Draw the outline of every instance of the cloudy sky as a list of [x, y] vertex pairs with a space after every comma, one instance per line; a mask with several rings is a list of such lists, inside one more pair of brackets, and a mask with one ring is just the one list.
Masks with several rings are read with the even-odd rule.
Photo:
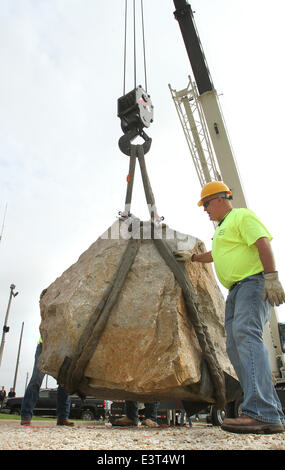
[[[16, 390], [18, 395], [23, 394], [27, 375], [31, 374], [39, 331], [40, 317], [38, 305], [40, 292], [59, 276], [115, 221], [119, 211], [124, 207], [128, 158], [119, 151], [118, 140], [122, 133], [117, 115], [117, 100], [123, 93], [124, 0], [0, 0], [0, 228], [3, 222], [6, 204], [7, 211], [0, 248], [0, 324], [1, 330], [7, 308], [11, 283], [15, 284], [19, 295], [12, 300], [0, 374], [0, 384], [9, 389], [13, 384], [21, 327], [24, 321], [24, 330]], [[285, 286], [284, 221], [284, 80], [284, 0], [219, 0], [192, 0], [191, 4], [214, 84], [218, 92], [249, 206], [262, 220], [274, 237], [272, 244], [280, 277]], [[178, 25], [173, 16], [173, 0], [144, 0], [148, 87], [154, 107], [154, 122], [148, 132], [154, 141], [146, 161], [159, 212], [171, 228], [199, 237], [210, 250], [213, 226], [197, 204], [201, 190], [168, 86], [169, 82], [177, 90], [186, 87], [191, 70]], [[149, 218], [138, 172], [133, 197], [133, 212], [142, 219]], [[132, 36], [128, 36], [127, 92], [133, 89]], [[138, 25], [138, 58], [137, 83], [144, 85], [140, 30]], [[277, 309], [281, 319], [285, 320], [284, 306]]]

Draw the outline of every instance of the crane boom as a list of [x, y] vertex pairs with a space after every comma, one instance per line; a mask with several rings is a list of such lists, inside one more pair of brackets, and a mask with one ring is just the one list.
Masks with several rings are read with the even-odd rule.
[[176, 8], [174, 15], [178, 21], [197, 86], [198, 90], [198, 97], [206, 121], [220, 171], [223, 179], [232, 191], [234, 196], [233, 207], [247, 207], [247, 203], [230, 141], [219, 101], [218, 95], [214, 87], [213, 83], [202, 47], [195, 23], [193, 13], [191, 7], [186, 0], [174, 0], [174, 4]]
[[176, 8], [174, 15], [178, 21], [186, 49], [189, 58], [196, 83], [200, 94], [214, 89], [213, 83], [202, 47], [194, 20], [193, 13], [191, 7], [186, 0], [174, 0], [174, 4]]
[[[201, 186], [210, 181], [220, 179], [224, 180], [233, 192], [233, 207], [239, 208], [248, 206], [246, 200], [236, 162], [233, 153], [219, 101], [209, 70], [195, 23], [191, 7], [186, 0], [173, 0], [176, 8], [174, 15], [178, 21], [195, 80], [196, 84], [192, 82], [191, 77], [188, 87], [180, 91], [176, 91], [169, 86], [192, 156]], [[284, 336], [285, 324], [279, 323], [276, 310], [272, 307], [270, 321], [266, 325], [264, 331], [264, 340], [269, 352], [272, 376], [282, 388], [285, 381], [285, 347]], [[199, 108], [199, 119], [195, 117], [196, 108]], [[207, 142], [207, 150], [202, 146], [203, 142]], [[281, 401], [285, 404], [285, 393]]]

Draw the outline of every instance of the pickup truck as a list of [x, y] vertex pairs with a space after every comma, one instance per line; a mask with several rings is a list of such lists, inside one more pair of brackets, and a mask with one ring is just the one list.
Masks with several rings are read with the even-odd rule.
[[[71, 395], [71, 405], [69, 418], [73, 419], [92, 420], [105, 419], [105, 401], [91, 397], [87, 397], [83, 400], [75, 395]], [[57, 389], [40, 389], [39, 396], [33, 414], [37, 416], [39, 415], [44, 416], [56, 416], [56, 403]], [[13, 398], [8, 398], [6, 402], [5, 407], [2, 411], [7, 411], [11, 414], [20, 414], [23, 397], [15, 397]]]

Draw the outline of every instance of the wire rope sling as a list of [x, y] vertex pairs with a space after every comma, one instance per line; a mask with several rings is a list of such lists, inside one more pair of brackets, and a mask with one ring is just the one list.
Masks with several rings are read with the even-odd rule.
[[[154, 225], [161, 223], [164, 218], [158, 216], [154, 197], [147, 172], [144, 156], [150, 149], [152, 140], [143, 129], [149, 127], [153, 121], [153, 106], [147, 90], [147, 82], [144, 25], [143, 0], [140, 0], [143, 42], [145, 90], [141, 85], [137, 86], [136, 25], [136, 0], [133, 0], [133, 30], [134, 66], [134, 88], [126, 94], [127, 23], [128, 9], [128, 0], [125, 0], [124, 60], [123, 94], [118, 100], [118, 116], [121, 120], [123, 135], [119, 140], [119, 149], [126, 155], [130, 157], [129, 172], [127, 179], [127, 189], [125, 201], [125, 210], [119, 214], [122, 221], [132, 218], [131, 209], [131, 202], [136, 162], [138, 158], [147, 204], [149, 209], [151, 226], [151, 238], [158, 252], [172, 272], [182, 291], [188, 316], [193, 326], [203, 354], [203, 369], [206, 368], [212, 380], [216, 404], [219, 408], [223, 408], [226, 402], [224, 374], [219, 365], [213, 345], [206, 326], [201, 320], [198, 297], [187, 274], [184, 264], [177, 261], [165, 239], [154, 236]], [[84, 394], [83, 390], [88, 388], [88, 380], [83, 374], [96, 348], [107, 323], [112, 309], [116, 303], [125, 281], [139, 250], [143, 235], [139, 238], [130, 238], [120, 260], [115, 274], [84, 330], [79, 341], [76, 354], [72, 358], [66, 357], [59, 372], [59, 381], [64, 387], [67, 393], [73, 393]], [[143, 144], [136, 145], [132, 143], [138, 136], [145, 140]]]

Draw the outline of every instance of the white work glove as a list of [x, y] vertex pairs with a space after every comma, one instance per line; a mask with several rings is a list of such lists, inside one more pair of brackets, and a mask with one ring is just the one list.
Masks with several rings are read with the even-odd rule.
[[275, 272], [267, 273], [264, 274], [265, 281], [264, 290], [264, 300], [268, 299], [271, 305], [274, 306], [274, 305], [278, 306], [283, 303], [285, 302], [285, 293], [281, 284], [278, 277], [278, 273], [276, 270]]
[[174, 251], [173, 253], [177, 261], [192, 261], [192, 256], [193, 258], [194, 254], [189, 252], [190, 251], [183, 250], [179, 250], [181, 251]]

